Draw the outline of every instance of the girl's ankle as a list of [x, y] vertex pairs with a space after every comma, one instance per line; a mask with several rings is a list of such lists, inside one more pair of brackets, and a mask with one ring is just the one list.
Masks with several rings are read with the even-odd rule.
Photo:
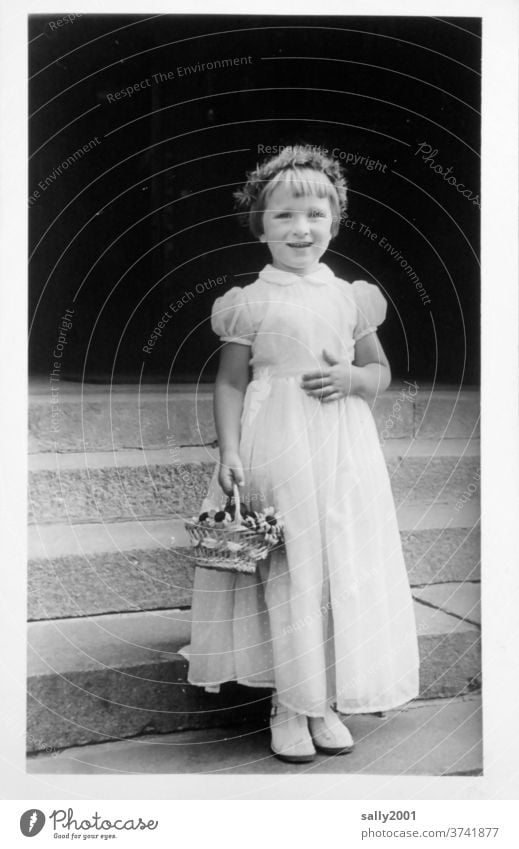
[[305, 715], [298, 712], [293, 709], [288, 707], [280, 701], [277, 693], [273, 692], [271, 701], [272, 709], [277, 713], [281, 711], [285, 712], [289, 717], [294, 717], [303, 716]]

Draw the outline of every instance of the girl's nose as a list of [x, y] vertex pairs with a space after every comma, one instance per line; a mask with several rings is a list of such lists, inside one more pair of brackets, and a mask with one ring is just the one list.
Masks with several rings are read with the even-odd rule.
[[295, 218], [293, 226], [294, 231], [294, 235], [301, 237], [307, 235], [309, 232], [309, 225], [307, 220], [305, 216], [300, 215]]

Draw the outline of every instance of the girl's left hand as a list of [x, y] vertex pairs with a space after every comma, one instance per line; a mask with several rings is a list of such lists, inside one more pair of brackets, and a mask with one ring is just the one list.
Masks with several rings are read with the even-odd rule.
[[302, 375], [301, 388], [309, 395], [315, 397], [323, 402], [333, 401], [357, 393], [361, 388], [361, 377], [362, 369], [349, 363], [345, 360], [338, 360], [323, 349], [324, 360], [329, 364], [329, 368], [324, 367], [320, 370]]

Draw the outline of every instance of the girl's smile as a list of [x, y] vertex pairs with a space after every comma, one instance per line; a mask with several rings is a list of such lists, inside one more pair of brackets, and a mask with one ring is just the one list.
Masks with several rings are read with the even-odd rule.
[[316, 269], [331, 240], [332, 212], [328, 198], [311, 194], [295, 196], [288, 185], [281, 183], [273, 190], [263, 216], [263, 233], [259, 239], [267, 244], [271, 253], [273, 267], [301, 275], [310, 273]]

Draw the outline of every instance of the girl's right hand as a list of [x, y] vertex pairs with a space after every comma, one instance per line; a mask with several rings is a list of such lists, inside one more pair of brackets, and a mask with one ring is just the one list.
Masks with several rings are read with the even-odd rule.
[[238, 452], [224, 452], [221, 456], [218, 477], [218, 483], [226, 495], [230, 497], [233, 493], [233, 486], [235, 483], [239, 486], [243, 486], [245, 481], [244, 476], [243, 466]]

